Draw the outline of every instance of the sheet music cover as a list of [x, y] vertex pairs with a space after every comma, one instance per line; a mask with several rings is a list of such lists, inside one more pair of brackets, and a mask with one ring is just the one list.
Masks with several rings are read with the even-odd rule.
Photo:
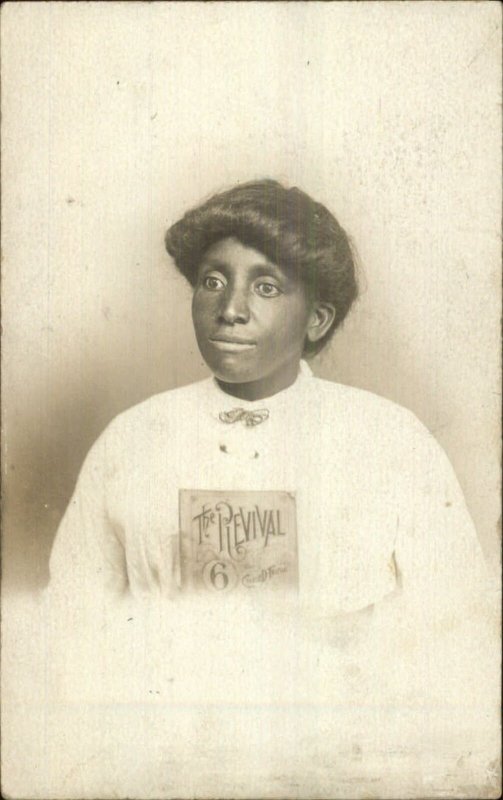
[[282, 491], [217, 491], [179, 490], [181, 565], [182, 589], [188, 592], [223, 594], [230, 592], [255, 592], [267, 590], [296, 590], [298, 586], [298, 565], [295, 494]]

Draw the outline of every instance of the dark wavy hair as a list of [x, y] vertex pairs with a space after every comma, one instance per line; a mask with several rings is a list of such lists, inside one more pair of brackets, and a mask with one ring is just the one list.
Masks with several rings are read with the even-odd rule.
[[238, 185], [229, 190], [216, 194], [199, 206], [189, 211], [168, 229], [165, 238], [166, 248], [180, 271], [194, 287], [197, 281], [197, 271], [206, 250], [217, 241], [230, 237], [236, 238], [244, 245], [258, 250], [287, 273], [294, 274], [303, 282], [310, 296], [314, 299], [331, 303], [336, 309], [334, 324], [319, 342], [305, 342], [304, 355], [315, 354], [322, 349], [346, 316], [358, 293], [356, 274], [356, 254], [347, 234], [327, 208], [296, 187], [287, 189], [275, 180], [265, 179]]

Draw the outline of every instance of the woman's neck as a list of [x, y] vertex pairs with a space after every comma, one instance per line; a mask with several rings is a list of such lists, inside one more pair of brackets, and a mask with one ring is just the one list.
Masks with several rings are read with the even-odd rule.
[[253, 402], [270, 397], [286, 389], [294, 383], [297, 378], [299, 371], [299, 364], [297, 363], [281, 371], [257, 380], [241, 383], [228, 383], [217, 378], [217, 383], [222, 390], [231, 396], [239, 399]]

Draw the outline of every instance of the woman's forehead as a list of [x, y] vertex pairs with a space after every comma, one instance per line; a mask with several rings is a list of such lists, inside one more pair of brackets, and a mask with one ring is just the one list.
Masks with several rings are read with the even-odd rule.
[[201, 260], [201, 266], [236, 270], [277, 272], [282, 274], [286, 274], [284, 270], [261, 251], [252, 246], [244, 244], [236, 237], [226, 237], [212, 244], [204, 253]]

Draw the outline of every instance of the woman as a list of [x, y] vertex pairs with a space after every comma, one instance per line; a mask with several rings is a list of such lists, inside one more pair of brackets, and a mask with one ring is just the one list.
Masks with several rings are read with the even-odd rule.
[[286, 492], [294, 496], [297, 536], [297, 582], [301, 599], [333, 613], [370, 606], [398, 587], [408, 595], [434, 593], [440, 603], [468, 595], [484, 567], [476, 535], [452, 469], [433, 438], [409, 411], [370, 393], [314, 378], [305, 360], [325, 347], [357, 297], [354, 254], [347, 236], [330, 211], [296, 188], [286, 189], [273, 180], [264, 180], [235, 187], [189, 212], [166, 233], [166, 248], [194, 289], [192, 311], [198, 348], [215, 377], [155, 396], [116, 418], [91, 449], [57, 536], [51, 559], [51, 580], [74, 593], [76, 589], [175, 598], [191, 585], [190, 553], [183, 551], [180, 566], [180, 490], [234, 492], [239, 491]]
[[[104, 695], [113, 697], [122, 674], [130, 701], [133, 673], [138, 676], [136, 701], [160, 702], [155, 748], [149, 740], [148, 759], [158, 746], [175, 753], [178, 741], [171, 721], [174, 707], [191, 709], [191, 753], [208, 754], [209, 743], [222, 740], [221, 771], [234, 762], [241, 778], [250, 767], [250, 736], [261, 783], [244, 782], [243, 797], [269, 787], [265, 763], [285, 775], [281, 793], [322, 790], [339, 797], [354, 789], [350, 781], [383, 780], [396, 768], [399, 791], [426, 793], [447, 788], [444, 777], [457, 768], [460, 782], [471, 780], [472, 761], [477, 786], [484, 782], [483, 760], [492, 750], [492, 701], [473, 692], [490, 670], [482, 665], [481, 623], [485, 618], [481, 601], [485, 567], [474, 529], [452, 469], [435, 440], [410, 412], [371, 393], [315, 378], [305, 360], [325, 347], [356, 299], [355, 257], [347, 235], [329, 211], [299, 190], [268, 180], [237, 186], [190, 211], [166, 233], [166, 248], [193, 288], [192, 314], [199, 348], [214, 377], [155, 396], [115, 418], [90, 451], [58, 533], [51, 558], [51, 591], [82, 607], [88, 599], [102, 608], [109, 597], [134, 597], [126, 616], [104, 627], [106, 643], [99, 647], [71, 623], [76, 640], [90, 641], [90, 656], [78, 651], [70, 696], [87, 681], [93, 703], [99, 682], [111, 677]], [[211, 769], [190, 764], [204, 794], [215, 769], [211, 755]], [[140, 618], [137, 599], [162, 600]], [[237, 717], [224, 715], [225, 708], [242, 709], [243, 721], [231, 735]], [[59, 636], [64, 645], [61, 674], [68, 672], [68, 638]], [[104, 652], [124, 661], [103, 664]], [[98, 657], [99, 678], [88, 670]], [[432, 721], [431, 709], [443, 709]], [[161, 759], [151, 769], [163, 770]]]

